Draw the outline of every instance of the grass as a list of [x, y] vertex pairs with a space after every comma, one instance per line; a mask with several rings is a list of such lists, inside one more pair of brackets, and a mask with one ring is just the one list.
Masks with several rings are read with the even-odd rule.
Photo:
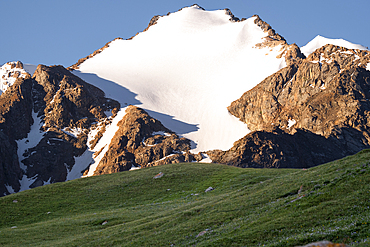
[[[0, 246], [297, 246], [316, 241], [325, 240], [357, 246], [368, 246], [370, 242], [370, 150], [365, 150], [355, 155], [306, 170], [282, 169], [244, 169], [215, 164], [202, 164], [192, 163], [168, 165], [132, 171], [86, 178], [41, 187], [0, 198]], [[161, 171], [165, 175], [157, 179], [152, 178]], [[209, 187], [213, 187], [212, 192], [204, 192]]]

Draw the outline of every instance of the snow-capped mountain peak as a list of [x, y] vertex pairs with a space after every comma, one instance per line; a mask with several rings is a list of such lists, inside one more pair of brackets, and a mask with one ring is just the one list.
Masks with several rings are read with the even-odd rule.
[[[107, 96], [120, 101], [122, 105], [129, 104], [138, 105], [148, 111], [170, 129], [193, 141], [193, 151], [199, 151], [213, 149], [229, 149], [235, 141], [249, 132], [247, 126], [229, 114], [226, 108], [233, 100], [256, 85], [267, 76], [286, 66], [285, 56], [281, 56], [287, 46], [283, 39], [274, 45], [260, 45], [275, 40], [269, 36], [274, 34], [268, 24], [258, 25], [260, 18], [256, 16], [237, 22], [229, 10], [206, 11], [195, 5], [171, 14], [156, 18], [156, 22], [145, 31], [128, 40], [117, 39], [110, 43], [108, 47], [94, 56], [84, 61], [74, 73], [89, 82], [103, 89]], [[122, 95], [117, 95], [117, 90], [112, 91], [112, 87], [107, 82], [113, 83], [122, 91]]]

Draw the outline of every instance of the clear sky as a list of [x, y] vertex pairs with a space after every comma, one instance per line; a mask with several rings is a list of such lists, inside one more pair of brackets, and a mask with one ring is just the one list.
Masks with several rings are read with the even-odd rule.
[[153, 16], [166, 14], [196, 3], [207, 10], [223, 9], [229, 8], [236, 17], [247, 18], [257, 14], [290, 43], [295, 43], [299, 46], [303, 46], [317, 35], [332, 38], [341, 38], [370, 48], [370, 0], [353, 0], [349, 1], [333, 0], [283, 0], [279, 1], [273, 0], [161, 0], [154, 1], [142, 0], [129, 1], [125, 0], [18, 0], [14, 1], [0, 0], [0, 16], [1, 20], [0, 33], [0, 65], [10, 61], [20, 60], [24, 63], [52, 65], [59, 64], [67, 67], [100, 48], [110, 41], [117, 37], [128, 38], [145, 29]]

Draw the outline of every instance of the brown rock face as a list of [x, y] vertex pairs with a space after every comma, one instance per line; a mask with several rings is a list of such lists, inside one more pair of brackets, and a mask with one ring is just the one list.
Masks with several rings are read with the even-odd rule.
[[39, 92], [37, 102], [41, 102], [37, 106], [38, 110], [42, 109], [45, 116], [44, 119], [44, 129], [50, 128], [55, 126], [61, 128], [66, 127], [75, 128], [73, 127], [87, 128], [94, 122], [99, 119], [106, 117], [104, 111], [112, 110], [115, 108], [119, 108], [119, 103], [115, 101], [105, 98], [103, 91], [94, 86], [90, 85], [61, 66], [54, 66], [50, 67], [39, 65], [34, 74], [34, 78], [37, 82], [39, 87]]
[[333, 137], [327, 138], [299, 129], [292, 135], [277, 128], [271, 131], [256, 131], [249, 134], [243, 138], [235, 142], [233, 147], [227, 151], [215, 150], [206, 152], [214, 163], [220, 163], [245, 168], [249, 167], [256, 168], [305, 168], [321, 164], [352, 154], [344, 144]]
[[6, 189], [5, 185], [11, 186], [14, 191], [18, 191], [20, 188], [19, 178], [21, 180], [23, 173], [18, 162], [17, 147], [15, 140], [25, 138], [27, 135], [33, 122], [32, 115], [32, 97], [31, 93], [33, 82], [33, 80], [28, 77], [27, 79], [20, 78], [0, 96], [0, 196], [11, 192]]
[[126, 114], [118, 124], [119, 128], [111, 142], [108, 150], [98, 165], [94, 175], [98, 175], [128, 170], [133, 166], [145, 167], [184, 161], [191, 161], [195, 160], [191, 154], [187, 153], [190, 148], [190, 141], [184, 138], [180, 138], [170, 130], [166, 128], [157, 120], [151, 117], [143, 110], [134, 106], [129, 106], [126, 111]]
[[[50, 67], [39, 65], [36, 70], [33, 77], [34, 81], [32, 93], [33, 98], [30, 104], [42, 119], [43, 123], [42, 129], [45, 133], [40, 141], [36, 146], [29, 149], [20, 157], [22, 163], [27, 167], [26, 174], [28, 178], [37, 176], [31, 187], [36, 187], [44, 184], [45, 181], [54, 182], [66, 181], [67, 173], [71, 170], [75, 163], [74, 157], [80, 156], [87, 149], [87, 133], [92, 124], [106, 117], [104, 112], [116, 108], [120, 107], [118, 102], [105, 98], [103, 92], [99, 89], [85, 82], [71, 73], [61, 66], [54, 66]], [[76, 137], [67, 132], [72, 129], [78, 129], [79, 133]]]
[[28, 77], [27, 79], [22, 79], [20, 78], [0, 96], [0, 128], [9, 138], [14, 140], [19, 139], [26, 137], [30, 129], [30, 127], [33, 122], [31, 115], [32, 107], [32, 98], [31, 91], [33, 84], [33, 80]]
[[[279, 166], [274, 165], [274, 160], [270, 158], [259, 162], [259, 167], [301, 167], [303, 163], [307, 166], [316, 165], [351, 154], [370, 147], [370, 117], [370, 72], [365, 67], [370, 60], [370, 55], [367, 51], [353, 50], [331, 45], [327, 45], [317, 50], [304, 60], [293, 63], [267, 78], [254, 88], [246, 93], [239, 99], [233, 102], [228, 108], [229, 112], [247, 124], [250, 129], [255, 132], [235, 143], [234, 147], [229, 152], [228, 159], [221, 151], [214, 160], [223, 160], [223, 163], [241, 164], [247, 162], [252, 162], [254, 158], [244, 159], [234, 151], [267, 131], [270, 132], [270, 137], [264, 137], [280, 147], [279, 152], [274, 152], [280, 161]], [[297, 150], [307, 150], [306, 153], [314, 157], [316, 153], [327, 157], [321, 160], [307, 158], [308, 162], [289, 159], [286, 154], [294, 150], [285, 145], [284, 141], [295, 142], [299, 136], [305, 136], [308, 141], [297, 144], [294, 152], [297, 157], [303, 154]], [[323, 137], [320, 147], [324, 152], [313, 150], [306, 143], [316, 142], [319, 137]], [[261, 151], [264, 144], [253, 141], [256, 150], [247, 152], [261, 152], [265, 154], [268, 151]], [[339, 147], [338, 155], [329, 151], [335, 146]], [[277, 135], [272, 134], [278, 128], [284, 132]], [[285, 153], [285, 157], [279, 155], [280, 150]], [[232, 154], [238, 156], [239, 158], [231, 158]], [[234, 163], [235, 159], [240, 160]]]

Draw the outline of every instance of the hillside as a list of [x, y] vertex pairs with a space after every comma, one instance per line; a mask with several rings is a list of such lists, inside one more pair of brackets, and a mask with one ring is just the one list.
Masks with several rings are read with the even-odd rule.
[[[370, 183], [370, 150], [365, 150], [353, 156], [309, 169], [244, 169], [222, 165], [190, 163], [167, 165], [127, 172], [85, 178], [40, 187], [0, 198], [0, 245], [5, 246], [177, 246], [296, 246], [316, 241], [327, 240], [338, 243], [346, 243], [352, 246], [366, 246], [369, 242], [370, 223], [369, 203]], [[153, 178], [162, 171], [163, 177]], [[211, 186], [213, 190], [205, 192]]]

